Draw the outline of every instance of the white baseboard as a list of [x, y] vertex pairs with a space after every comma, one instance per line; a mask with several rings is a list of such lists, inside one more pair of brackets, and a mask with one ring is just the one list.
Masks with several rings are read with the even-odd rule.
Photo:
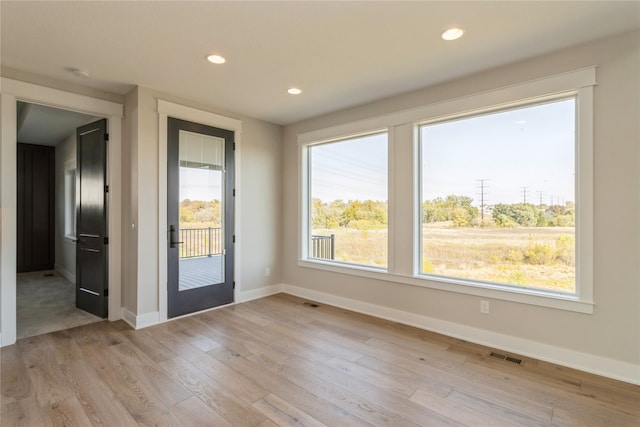
[[136, 329], [136, 316], [128, 310], [126, 308], [122, 308], [122, 320], [128, 324], [135, 329]]
[[125, 308], [122, 308], [122, 319], [136, 330], [144, 328], [155, 325], [160, 323], [160, 317], [159, 312], [155, 312], [143, 314], [138, 316], [134, 314]]
[[529, 357], [634, 384], [640, 385], [640, 366], [629, 363], [542, 343], [473, 327], [442, 320], [356, 300], [291, 285], [285, 284], [281, 287], [285, 293], [357, 312], [401, 323], [493, 348], [518, 354]]
[[[122, 319], [136, 330], [162, 323], [159, 312], [154, 312], [141, 315], [135, 315], [124, 307], [122, 310]], [[284, 285], [278, 284], [236, 293], [236, 299], [235, 303], [239, 303], [261, 298], [283, 292], [282, 291]], [[215, 309], [223, 308], [234, 303], [208, 309], [206, 309], [201, 311], [173, 318], [167, 320], [174, 320], [181, 317], [185, 317]]]
[[236, 303], [248, 302], [249, 301], [265, 297], [283, 292], [283, 284], [276, 284], [251, 290], [238, 292], [236, 295]]
[[75, 284], [76, 282], [76, 278], [75, 273], [73, 273], [66, 269], [66, 268], [59, 264], [55, 264], [53, 269], [72, 283]]

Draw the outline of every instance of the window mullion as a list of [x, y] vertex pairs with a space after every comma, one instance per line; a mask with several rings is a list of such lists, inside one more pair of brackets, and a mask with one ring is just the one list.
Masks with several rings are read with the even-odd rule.
[[414, 127], [412, 123], [400, 125], [390, 128], [389, 137], [389, 151], [390, 155], [389, 166], [389, 272], [403, 276], [412, 276], [414, 272], [414, 222], [414, 183], [413, 168], [406, 166], [413, 164], [413, 149]]

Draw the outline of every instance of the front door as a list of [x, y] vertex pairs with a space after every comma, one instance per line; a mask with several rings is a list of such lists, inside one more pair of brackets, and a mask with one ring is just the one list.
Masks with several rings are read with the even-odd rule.
[[77, 214], [76, 275], [76, 307], [105, 319], [108, 313], [107, 246], [108, 242], [107, 229], [107, 186], [106, 179], [107, 143], [107, 122], [105, 118], [77, 129], [77, 178], [76, 201]]
[[168, 118], [167, 186], [168, 296], [168, 317], [173, 317], [233, 302], [234, 265], [233, 261], [234, 225], [234, 132], [176, 119]]

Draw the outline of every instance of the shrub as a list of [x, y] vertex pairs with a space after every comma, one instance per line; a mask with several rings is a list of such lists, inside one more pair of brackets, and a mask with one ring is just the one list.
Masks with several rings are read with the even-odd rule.
[[575, 265], [575, 238], [570, 235], [563, 234], [558, 236], [556, 240], [556, 258], [560, 261], [567, 265]]
[[547, 244], [543, 244], [537, 243], [532, 239], [529, 244], [529, 247], [525, 250], [524, 255], [525, 260], [530, 264], [543, 265], [551, 264], [555, 257], [555, 252], [551, 246]]
[[525, 256], [522, 251], [523, 250], [517, 249], [509, 249], [508, 253], [505, 259], [510, 262], [515, 263], [517, 264], [522, 262], [524, 260]]
[[507, 280], [508, 283], [512, 284], [525, 285], [526, 283], [526, 276], [522, 271], [518, 270], [511, 272]]
[[188, 209], [189, 208], [180, 207], [179, 210], [180, 219], [180, 223], [187, 223], [194, 222], [195, 216], [194, 212]]
[[433, 273], [436, 271], [435, 270], [431, 262], [427, 259], [423, 259], [422, 268], [422, 272], [425, 273]]
[[510, 228], [514, 227], [518, 225], [511, 217], [505, 214], [501, 213], [496, 214], [494, 210], [494, 215], [493, 217], [496, 224], [500, 227], [506, 228]]

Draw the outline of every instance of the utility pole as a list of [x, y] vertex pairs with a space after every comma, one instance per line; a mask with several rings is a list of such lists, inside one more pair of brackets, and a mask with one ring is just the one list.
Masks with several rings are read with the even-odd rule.
[[542, 209], [543, 199], [543, 191], [538, 191], [539, 199], [539, 205], [540, 209]]
[[527, 191], [528, 187], [524, 186], [525, 187], [521, 187], [523, 191], [523, 203], [525, 203], [526, 205], [527, 199]]
[[487, 179], [477, 179], [479, 180], [475, 180], [480, 183], [479, 187], [478, 188], [480, 189], [480, 193], [481, 203], [480, 202], [481, 221], [485, 220], [484, 219], [485, 194], [485, 189], [489, 187], [484, 183], [489, 180]]

